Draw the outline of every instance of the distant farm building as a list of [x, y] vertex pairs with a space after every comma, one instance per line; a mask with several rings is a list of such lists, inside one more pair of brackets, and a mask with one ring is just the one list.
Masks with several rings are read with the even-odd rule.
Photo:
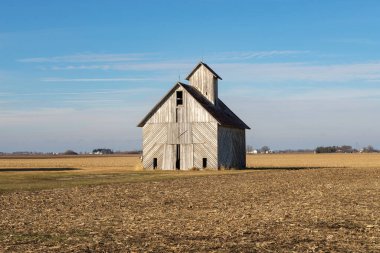
[[245, 130], [250, 128], [229, 109], [218, 97], [218, 81], [223, 79], [206, 64], [200, 61], [187, 77], [189, 84], [178, 82], [174, 86], [145, 117], [138, 125], [143, 128], [143, 155], [142, 160], [144, 169], [185, 170], [196, 168], [242, 168], [246, 166]]

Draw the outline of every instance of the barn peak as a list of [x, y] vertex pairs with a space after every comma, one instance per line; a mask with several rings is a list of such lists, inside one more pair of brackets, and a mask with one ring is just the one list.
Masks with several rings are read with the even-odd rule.
[[201, 61], [194, 67], [194, 68], [186, 78], [186, 80], [190, 80], [190, 78], [194, 73], [195, 72], [197, 71], [199, 67], [203, 66], [214, 75], [214, 77], [218, 78], [218, 79], [222, 80], [222, 78], [211, 68], [205, 63]]
[[190, 85], [194, 87], [202, 93], [209, 101], [215, 105], [217, 105], [218, 97], [218, 79], [223, 80], [220, 76], [204, 62], [199, 62], [186, 78], [189, 82]]

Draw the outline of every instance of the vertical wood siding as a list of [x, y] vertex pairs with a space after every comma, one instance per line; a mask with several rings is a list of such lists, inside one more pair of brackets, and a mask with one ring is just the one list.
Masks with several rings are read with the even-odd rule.
[[206, 97], [214, 104], [216, 103], [218, 96], [218, 79], [214, 77], [214, 76], [206, 67], [202, 65], [193, 74], [190, 78], [189, 81], [190, 85], [194, 86], [195, 87]]
[[183, 122], [191, 123], [194, 122], [216, 122], [214, 118], [185, 90], [184, 91], [181, 86], [177, 90], [183, 90], [183, 105], [176, 107], [176, 92], [173, 93], [168, 99], [151, 117], [146, 124], [155, 123], [176, 123], [176, 113], [178, 118], [178, 123]]
[[232, 168], [244, 168], [246, 165], [246, 155], [245, 134], [245, 130], [241, 129], [231, 128], [220, 126], [218, 126], [218, 151], [219, 167]]
[[195, 167], [202, 168], [202, 159], [207, 158], [209, 168], [218, 168], [218, 151], [217, 147], [218, 137], [218, 124], [214, 118], [185, 90], [180, 87], [176, 90], [183, 90], [183, 105], [176, 106], [176, 91], [171, 95], [151, 117], [143, 127], [143, 164], [145, 169], [153, 169], [153, 158], [157, 158], [158, 162], [158, 169], [171, 170], [176, 169], [176, 145], [180, 143], [180, 169], [186, 170]]

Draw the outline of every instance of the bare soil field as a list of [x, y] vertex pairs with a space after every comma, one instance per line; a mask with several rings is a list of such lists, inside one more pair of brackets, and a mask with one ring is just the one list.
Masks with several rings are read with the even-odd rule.
[[323, 155], [298, 155], [266, 155], [248, 156], [248, 170], [230, 171], [152, 172], [139, 170], [138, 157], [88, 157], [17, 159], [0, 157], [0, 252], [380, 252], [380, 154], [345, 154]]

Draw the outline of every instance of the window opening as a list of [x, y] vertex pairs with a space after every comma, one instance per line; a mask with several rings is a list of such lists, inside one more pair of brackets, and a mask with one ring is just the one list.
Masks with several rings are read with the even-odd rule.
[[183, 105], [183, 92], [181, 91], [177, 91], [176, 94], [176, 103], [177, 107], [179, 105]]
[[157, 158], [153, 158], [153, 169], [157, 169]]
[[203, 158], [203, 168], [207, 168], [207, 158]]

